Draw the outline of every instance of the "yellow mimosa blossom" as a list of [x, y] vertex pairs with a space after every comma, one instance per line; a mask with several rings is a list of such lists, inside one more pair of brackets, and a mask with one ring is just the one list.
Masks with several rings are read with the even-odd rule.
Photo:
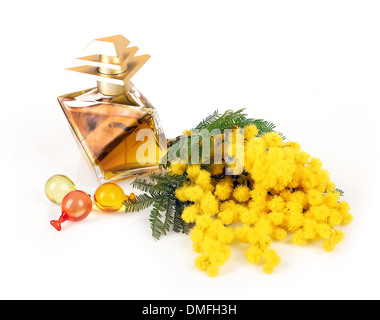
[[245, 252], [245, 256], [248, 261], [255, 264], [258, 264], [262, 262], [264, 253], [263, 250], [256, 245], [251, 245]]
[[210, 171], [211, 175], [216, 176], [221, 175], [224, 171], [224, 165], [222, 164], [213, 164], [211, 167]]
[[265, 262], [263, 266], [263, 271], [268, 274], [271, 274], [274, 270], [274, 269], [280, 262], [280, 258], [274, 250], [270, 249], [271, 250], [266, 250], [264, 253], [264, 260]]
[[233, 192], [233, 197], [239, 202], [247, 202], [250, 198], [250, 189], [246, 186], [240, 185], [235, 188]]
[[190, 165], [187, 169], [186, 171], [189, 178], [194, 181], [197, 179], [201, 170], [201, 167], [198, 165]]
[[195, 221], [200, 212], [200, 206], [197, 204], [192, 204], [194, 205], [190, 205], [185, 208], [182, 213], [182, 218], [185, 222], [190, 223]]
[[[182, 213], [182, 219], [186, 222], [195, 224], [190, 236], [193, 243], [194, 251], [199, 254], [195, 260], [195, 267], [213, 277], [218, 275], [221, 268], [230, 257], [232, 246], [239, 241], [245, 248], [244, 254], [247, 260], [254, 264], [261, 264], [264, 272], [270, 274], [280, 264], [280, 256], [271, 248], [273, 241], [283, 241], [289, 238], [297, 245], [304, 245], [312, 241], [321, 241], [323, 249], [327, 252], [333, 251], [336, 245], [343, 240], [344, 234], [337, 226], [349, 224], [353, 220], [348, 203], [340, 200], [340, 195], [335, 189], [335, 185], [330, 179], [329, 173], [323, 168], [320, 160], [303, 151], [297, 142], [284, 142], [278, 133], [272, 132], [259, 136], [257, 128], [253, 125], [244, 128], [244, 173], [237, 176], [223, 176], [224, 165], [211, 165], [209, 170], [203, 169], [198, 165], [187, 166], [180, 164], [172, 165], [171, 172], [175, 174], [186, 174], [190, 181], [175, 191], [176, 199], [188, 203]], [[232, 137], [232, 142], [237, 141]]]
[[178, 175], [182, 175], [186, 170], [188, 166], [187, 164], [184, 164], [180, 162], [176, 163], [172, 163], [169, 169], [169, 171], [171, 174]]
[[258, 134], [258, 130], [256, 126], [255, 125], [251, 125], [244, 128], [244, 137], [247, 141], [248, 140], [255, 138]]
[[229, 199], [233, 191], [233, 182], [231, 177], [227, 176], [216, 184], [215, 189], [215, 193], [214, 191], [215, 196], [219, 198], [219, 200], [223, 201]]
[[214, 189], [211, 178], [211, 174], [207, 171], [203, 170], [201, 170], [198, 175], [197, 180], [196, 178], [195, 184], [200, 186], [206, 191], [213, 191]]

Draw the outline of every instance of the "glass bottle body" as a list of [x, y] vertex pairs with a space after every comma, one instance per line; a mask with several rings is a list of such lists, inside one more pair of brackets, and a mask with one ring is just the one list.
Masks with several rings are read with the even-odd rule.
[[60, 96], [58, 100], [72, 129], [73, 134], [95, 171], [98, 178], [101, 183], [120, 180], [129, 177], [144, 174], [157, 170], [161, 155], [165, 153], [166, 145], [166, 139], [160, 123], [156, 109], [150, 103], [132, 84], [128, 92], [118, 96], [107, 96], [100, 93], [98, 89], [94, 88]]

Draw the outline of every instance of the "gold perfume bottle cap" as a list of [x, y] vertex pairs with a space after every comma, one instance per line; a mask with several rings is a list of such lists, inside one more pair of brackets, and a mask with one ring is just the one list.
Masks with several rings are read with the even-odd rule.
[[134, 56], [139, 49], [136, 47], [129, 47], [130, 41], [121, 35], [107, 37], [93, 40], [83, 51], [91, 55], [75, 59], [73, 63], [78, 63], [82, 66], [67, 68], [64, 70], [75, 73], [90, 79], [96, 80], [99, 92], [105, 95], [119, 95], [127, 92], [130, 88], [130, 80], [135, 73], [145, 64], [151, 55]]

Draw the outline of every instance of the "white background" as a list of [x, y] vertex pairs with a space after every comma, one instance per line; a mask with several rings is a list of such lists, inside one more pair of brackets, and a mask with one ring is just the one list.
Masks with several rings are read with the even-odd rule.
[[[380, 1], [297, 1], [207, 0], [177, 1], [173, 0], [73, 1], [35, 1], [8, 1], [1, 4], [1, 69], [0, 86], [1, 96], [0, 137], [1, 141], [0, 298], [5, 299], [379, 299], [379, 272], [379, 133], [380, 41]], [[167, 137], [174, 137], [191, 127], [216, 109], [221, 110], [246, 108], [250, 116], [271, 121], [290, 140], [298, 141], [306, 152], [321, 159], [336, 185], [345, 190], [345, 200], [350, 203], [355, 221], [343, 229], [347, 237], [332, 254], [326, 254], [320, 244], [298, 247], [288, 242], [272, 244], [283, 260], [272, 275], [263, 274], [261, 268], [247, 263], [242, 252], [237, 247], [217, 278], [210, 278], [193, 266], [195, 255], [188, 235], [172, 234], [156, 242], [151, 236], [147, 211], [134, 214], [105, 214], [96, 210], [84, 221], [76, 223], [66, 222], [59, 233], [48, 222], [60, 216], [60, 208], [44, 196], [44, 184], [51, 175], [61, 173], [71, 177], [80, 189], [93, 194], [98, 184], [91, 170], [83, 160], [56, 99], [58, 95], [95, 86], [93, 82], [64, 75], [61, 70], [72, 65], [72, 60], [82, 55], [83, 48], [93, 39], [122, 33], [143, 53], [149, 53], [152, 57], [133, 79], [134, 84], [157, 107]], [[127, 181], [121, 184], [127, 193], [133, 191]]]

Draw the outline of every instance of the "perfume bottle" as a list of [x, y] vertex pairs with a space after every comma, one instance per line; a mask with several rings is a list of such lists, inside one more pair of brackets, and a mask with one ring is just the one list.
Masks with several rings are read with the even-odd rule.
[[58, 100], [71, 127], [73, 134], [95, 171], [100, 183], [119, 180], [129, 177], [148, 173], [158, 169], [160, 158], [166, 151], [166, 139], [155, 108], [135, 87], [130, 80], [151, 56], [147, 55], [135, 56], [138, 47], [129, 47], [130, 41], [121, 35], [95, 39], [85, 48], [85, 52], [90, 55], [73, 60], [80, 66], [64, 69], [68, 72], [77, 74], [97, 81], [96, 87], [60, 96]]

